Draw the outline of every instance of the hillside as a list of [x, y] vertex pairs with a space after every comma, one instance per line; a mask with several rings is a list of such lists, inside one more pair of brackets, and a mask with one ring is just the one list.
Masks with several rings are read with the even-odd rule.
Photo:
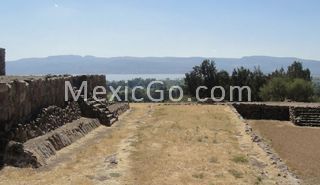
[[[60, 56], [52, 56], [44, 58], [30, 58], [7, 62], [7, 74], [12, 75], [47, 74], [108, 74], [182, 74], [191, 70], [193, 66], [200, 64], [205, 58], [201, 57], [116, 57], [108, 58], [89, 56], [64, 55]], [[231, 72], [235, 67], [243, 66], [251, 69], [258, 65], [264, 72], [268, 73], [280, 67], [286, 67], [294, 61], [297, 60], [303, 62], [304, 66], [310, 68], [312, 75], [320, 76], [320, 61], [300, 59], [291, 57], [279, 57], [257, 56], [249, 56], [251, 57], [235, 58], [214, 58], [219, 69], [223, 69]]]

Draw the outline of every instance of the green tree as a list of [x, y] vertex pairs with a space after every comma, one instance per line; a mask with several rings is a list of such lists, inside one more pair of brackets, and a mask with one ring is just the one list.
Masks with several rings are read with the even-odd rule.
[[185, 82], [188, 90], [191, 95], [195, 97], [196, 95], [196, 90], [198, 86], [204, 85], [203, 78], [201, 72], [201, 68], [199, 66], [195, 66], [194, 68], [193, 66], [193, 71], [190, 72], [185, 74]]
[[202, 97], [208, 97], [210, 96], [211, 88], [215, 86], [216, 83], [217, 85], [217, 70], [215, 66], [215, 62], [211, 60], [204, 60], [201, 64], [200, 66], [195, 66], [191, 72], [185, 74], [186, 78], [185, 79], [186, 86], [187, 86], [189, 91], [192, 96], [196, 96], [196, 89], [200, 86], [205, 86], [209, 89], [208, 90], [200, 91], [199, 96]]
[[259, 67], [255, 67], [252, 73], [251, 74], [249, 85], [251, 89], [252, 95], [252, 100], [255, 101], [261, 101], [262, 99], [259, 94], [261, 87], [267, 82], [267, 78], [260, 69]]
[[316, 79], [318, 80], [314, 81], [313, 88], [314, 86], [314, 99], [313, 97], [314, 101], [320, 102], [320, 79]]
[[301, 62], [295, 61], [294, 63], [289, 66], [288, 65], [287, 76], [291, 79], [300, 78], [305, 80], [307, 81], [311, 81], [311, 77], [310, 70], [308, 69], [303, 69], [303, 66]]
[[266, 83], [260, 90], [260, 94], [261, 98], [265, 101], [283, 101], [286, 99], [287, 95], [287, 79], [278, 77], [274, 78], [273, 78]]
[[273, 78], [265, 85], [261, 88], [260, 93], [261, 96], [263, 100], [268, 101], [284, 101], [285, 99], [289, 99], [293, 101], [297, 101], [304, 102], [311, 101], [313, 96], [314, 92], [313, 86], [311, 82], [298, 78], [292, 80], [287, 78], [282, 78], [276, 77], [278, 78]]
[[[222, 86], [225, 90], [225, 97], [229, 97], [230, 96], [229, 93], [230, 93], [229, 90], [231, 82], [231, 80], [228, 72], [224, 70], [222, 70], [217, 73], [217, 84], [218, 86]], [[220, 97], [222, 95], [220, 91], [216, 91], [218, 92], [214, 95], [217, 97]]]
[[[231, 85], [234, 86], [241, 86], [239, 87], [247, 86], [251, 87], [250, 86], [251, 79], [250, 79], [252, 74], [250, 70], [243, 67], [241, 67], [233, 70], [231, 77]], [[237, 91], [233, 91], [233, 94], [234, 100], [239, 100], [239, 93]], [[248, 100], [244, 97], [241, 99], [244, 101]]]
[[288, 98], [295, 101], [303, 101], [305, 102], [310, 101], [313, 95], [313, 87], [311, 82], [301, 79], [297, 78], [290, 82], [287, 87], [288, 97]]
[[231, 84], [235, 86], [249, 86], [250, 82], [251, 71], [250, 70], [243, 67], [239, 67], [241, 68], [234, 69], [231, 76]]
[[284, 78], [288, 75], [287, 74], [283, 67], [282, 66], [279, 70], [277, 69], [269, 75], [269, 78], [280, 77]]

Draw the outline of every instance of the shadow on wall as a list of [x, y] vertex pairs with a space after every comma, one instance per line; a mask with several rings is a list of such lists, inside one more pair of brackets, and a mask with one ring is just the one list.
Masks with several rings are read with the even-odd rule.
[[273, 120], [290, 121], [289, 107], [287, 106], [274, 106], [262, 104], [245, 104], [240, 103], [236, 104], [233, 104], [233, 105], [239, 114], [245, 119], [253, 119], [262, 120], [260, 119], [269, 120]]
[[0, 49], [0, 76], [5, 75], [6, 74], [5, 65], [5, 49], [1, 48]]

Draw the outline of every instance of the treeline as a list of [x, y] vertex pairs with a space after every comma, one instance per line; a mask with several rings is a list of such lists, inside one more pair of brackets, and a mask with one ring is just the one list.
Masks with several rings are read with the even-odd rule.
[[[199, 66], [195, 66], [191, 72], [185, 74], [185, 78], [173, 80], [172, 79], [160, 80], [164, 83], [151, 85], [150, 94], [153, 98], [160, 98], [159, 90], [164, 93], [163, 101], [169, 101], [169, 88], [173, 86], [180, 86], [183, 90], [183, 97], [182, 101], [187, 101], [190, 97], [194, 100], [196, 100], [196, 89], [200, 86], [205, 86], [209, 89], [202, 89], [199, 93], [200, 98], [211, 97], [211, 88], [218, 86], [222, 86], [225, 90], [225, 100], [228, 101], [230, 96], [230, 86], [238, 86], [242, 87], [247, 86], [251, 88], [251, 101], [301, 101], [305, 102], [316, 101], [320, 101], [320, 78], [312, 78], [309, 69], [305, 69], [301, 62], [294, 62], [284, 70], [284, 68], [278, 69], [269, 74], [264, 74], [258, 66], [252, 70], [243, 67], [235, 68], [231, 74], [224, 70], [218, 70], [215, 65], [215, 62], [210, 60], [204, 60]], [[151, 101], [147, 94], [147, 88], [150, 83], [157, 79], [148, 79], [137, 78], [127, 81], [109, 81], [107, 85], [116, 89], [121, 86], [119, 92], [117, 93], [122, 101], [126, 100], [126, 92], [125, 87], [127, 87], [127, 100], [132, 102], [132, 90], [137, 86], [142, 86], [143, 89], [137, 88], [134, 93], [137, 100], [143, 98], [143, 102], [147, 102]], [[233, 91], [234, 102], [239, 100], [238, 91]], [[172, 93], [173, 98], [177, 98], [180, 94], [176, 88]], [[217, 89], [215, 92], [215, 97], [219, 97], [223, 94]], [[247, 101], [248, 96], [242, 96], [242, 101]], [[112, 94], [109, 88], [109, 96]]]
[[[286, 70], [282, 68], [274, 71], [270, 74], [264, 74], [258, 66], [252, 70], [241, 67], [234, 69], [231, 75], [226, 70], [218, 70], [215, 65], [215, 62], [210, 60], [204, 60], [199, 66], [195, 66], [191, 72], [185, 74], [185, 83], [187, 91], [194, 97], [196, 96], [196, 91], [199, 86], [205, 86], [209, 89], [204, 89], [199, 93], [200, 97], [211, 97], [211, 89], [215, 86], [223, 86], [226, 92], [226, 97], [229, 97], [230, 93], [230, 86], [241, 86], [239, 87], [247, 86], [251, 88], [251, 101], [257, 101], [305, 101], [305, 102], [318, 100], [320, 88], [314, 84], [313, 85], [311, 75], [309, 69], [304, 69], [302, 63], [296, 61], [291, 64]], [[238, 93], [233, 91], [233, 95], [237, 101], [237, 98]], [[243, 97], [243, 101], [247, 101], [247, 97]], [[219, 94], [215, 95], [219, 97]]]

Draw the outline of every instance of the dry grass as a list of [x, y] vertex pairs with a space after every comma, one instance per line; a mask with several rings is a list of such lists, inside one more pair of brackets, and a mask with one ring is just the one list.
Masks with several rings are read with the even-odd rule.
[[242, 164], [248, 163], [248, 160], [246, 156], [242, 155], [237, 155], [233, 157], [232, 160], [233, 162], [238, 163], [244, 163]]
[[85, 137], [58, 152], [58, 154], [47, 167], [34, 170], [29, 168], [23, 169], [11, 167], [6, 167], [0, 171], [0, 184], [9, 185], [28, 185], [35, 184], [39, 185], [46, 184], [55, 184], [59, 185], [64, 184], [90, 185], [101, 184], [106, 184], [106, 181], [112, 177], [117, 177], [121, 175], [116, 171], [109, 170], [108, 164], [105, 160], [105, 158], [118, 152], [119, 146], [123, 140], [130, 136], [134, 128], [132, 123], [136, 121], [134, 118], [142, 117], [145, 113], [145, 109], [137, 109], [123, 118], [122, 120], [112, 127], [107, 127], [101, 126], [91, 132]]
[[[124, 179], [123, 184], [155, 185], [190, 184], [255, 184], [259, 174], [249, 163], [244, 151], [240, 148], [237, 136], [239, 127], [235, 125], [240, 123], [236, 117], [232, 114], [227, 106], [193, 105], [178, 105], [162, 106], [154, 106], [154, 113], [140, 125], [137, 131], [137, 140], [134, 144], [136, 149], [130, 156], [130, 163], [131, 169], [129, 174]], [[270, 180], [264, 183], [269, 184]]]
[[[0, 172], [0, 184], [81, 184], [144, 185], [152, 185], [193, 184], [205, 185], [218, 184], [224, 185], [233, 184], [274, 184], [285, 184], [277, 176], [277, 172], [272, 166], [264, 168], [268, 171], [268, 177], [260, 178], [260, 171], [250, 164], [249, 156], [254, 156], [267, 164], [270, 162], [248, 136], [244, 135], [244, 124], [232, 112], [228, 106], [216, 105], [178, 105], [132, 104], [132, 112], [124, 117], [111, 128], [99, 127], [84, 138], [60, 151], [56, 158], [52, 160], [49, 166], [38, 170], [7, 167]], [[107, 156], [116, 155], [119, 164], [111, 166], [106, 160]]]

